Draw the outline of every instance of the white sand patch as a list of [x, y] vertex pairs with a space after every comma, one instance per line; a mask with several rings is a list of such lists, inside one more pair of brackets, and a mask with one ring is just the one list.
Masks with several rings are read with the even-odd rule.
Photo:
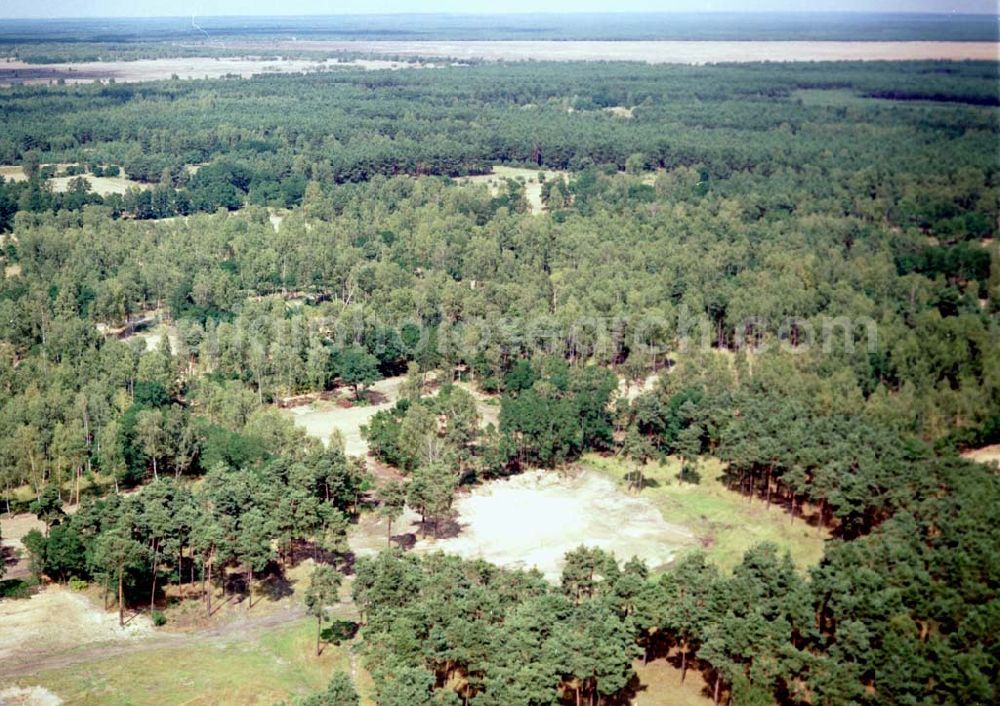
[[50, 691], [39, 686], [31, 687], [10, 687], [0, 691], [0, 706], [57, 706], [63, 703], [62, 699]]
[[282, 40], [262, 42], [244, 42], [239, 45], [245, 50], [256, 47], [271, 52], [286, 48], [300, 50], [352, 51], [384, 55], [457, 59], [569, 61], [634, 61], [657, 63], [701, 64], [715, 62], [759, 62], [885, 60], [924, 60], [928, 59], [996, 61], [998, 44], [994, 42], [897, 41], [660, 41], [655, 40], [617, 41], [535, 40], [491, 41], [487, 40], [421, 41]]
[[26, 600], [0, 600], [0, 659], [15, 663], [41, 650], [76, 647], [81, 644], [141, 636], [150, 632], [153, 628], [145, 616], [137, 615], [124, 627], [119, 627], [117, 611], [105, 611], [91, 603], [86, 596], [64, 587], [53, 585]]
[[622, 562], [636, 555], [654, 570], [668, 565], [679, 548], [695, 541], [694, 535], [683, 527], [669, 524], [648, 499], [626, 495], [604, 476], [590, 471], [567, 475], [551, 471], [531, 471], [508, 479], [486, 483], [456, 501], [457, 522], [462, 528], [457, 537], [439, 540], [419, 540], [415, 548], [419, 551], [439, 550], [469, 558], [481, 558], [501, 566], [526, 569], [536, 566], [551, 582], [559, 581], [565, 553], [583, 544], [613, 552]]
[[620, 396], [631, 402], [642, 394], [650, 392], [654, 389], [660, 377], [660, 373], [652, 373], [640, 382], [631, 381], [621, 377], [619, 379], [618, 392]]

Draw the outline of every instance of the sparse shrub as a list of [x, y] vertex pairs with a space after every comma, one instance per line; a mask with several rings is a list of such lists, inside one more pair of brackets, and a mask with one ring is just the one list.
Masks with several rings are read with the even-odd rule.
[[161, 611], [155, 610], [151, 612], [151, 618], [154, 625], [158, 627], [165, 625], [167, 621], [166, 617]]
[[701, 478], [696, 466], [691, 463], [685, 462], [682, 466], [678, 474], [678, 479], [682, 482], [693, 484], [699, 484]]

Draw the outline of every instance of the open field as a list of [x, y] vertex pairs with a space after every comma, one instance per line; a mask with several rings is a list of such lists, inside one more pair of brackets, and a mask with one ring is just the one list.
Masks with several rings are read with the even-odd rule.
[[989, 42], [882, 41], [279, 41], [264, 43], [239, 43], [240, 48], [276, 51], [293, 49], [307, 50], [365, 52], [375, 55], [385, 55], [459, 59], [574, 61], [634, 61], [654, 63], [704, 64], [720, 62], [902, 60], [944, 59], [955, 60], [998, 60], [998, 44]]
[[100, 61], [71, 63], [31, 64], [15, 60], [0, 61], [0, 86], [41, 84], [59, 80], [69, 83], [86, 83], [113, 79], [117, 82], [134, 82], [170, 79], [174, 77], [185, 79], [219, 78], [226, 76], [238, 76], [246, 78], [260, 73], [296, 73], [352, 67], [370, 70], [407, 68], [421, 65], [380, 59], [361, 59], [349, 61], [247, 57], [214, 58], [210, 57], [147, 59], [132, 61]]
[[[259, 588], [252, 611], [247, 611], [245, 602], [219, 599], [217, 612], [206, 621], [200, 601], [188, 601], [166, 608], [167, 627], [154, 629], [145, 613], [133, 616], [124, 628], [118, 627], [115, 609], [103, 611], [97, 587], [80, 592], [52, 585], [25, 600], [0, 600], [0, 684], [19, 689], [45, 689], [18, 695], [27, 704], [45, 703], [39, 697], [57, 698], [72, 704], [270, 704], [322, 688], [334, 670], [349, 672], [362, 694], [369, 692], [371, 681], [348, 645], [325, 644], [322, 657], [315, 657], [315, 621], [306, 617], [300, 599], [314, 563], [308, 559], [290, 569], [286, 577], [295, 593], [266, 598]], [[357, 620], [349, 600], [349, 581], [341, 589], [341, 606], [334, 610], [335, 619]]]
[[[680, 463], [671, 458], [666, 464], [651, 463], [645, 468], [646, 486], [640, 495], [653, 503], [667, 520], [690, 529], [695, 534], [698, 543], [711, 559], [724, 568], [731, 568], [739, 562], [746, 550], [762, 542], [772, 542], [789, 551], [796, 566], [803, 568], [816, 564], [822, 555], [826, 531], [819, 532], [800, 519], [791, 521], [788, 513], [776, 505], [768, 509], [763, 501], [749, 502], [747, 498], [727, 489], [720, 481], [721, 464], [713, 459], [703, 459], [699, 469], [701, 479], [699, 484], [680, 483], [677, 479]], [[581, 462], [582, 466], [603, 473], [624, 486], [626, 467], [620, 459], [586, 453]]]
[[133, 649], [119, 653], [105, 654], [100, 648], [92, 650], [93, 659], [6, 680], [20, 687], [41, 686], [68, 703], [77, 704], [168, 705], [260, 704], [268, 705], [324, 688], [334, 670], [345, 671], [355, 677], [359, 690], [363, 690], [369, 677], [364, 674], [346, 646], [327, 646], [320, 657], [315, 657], [315, 622], [307, 617], [276, 626], [248, 640], [245, 636], [230, 637], [181, 638], [174, 640], [152, 639], [134, 643]]
[[488, 482], [459, 497], [455, 502], [456, 522], [461, 531], [456, 536], [438, 540], [422, 539], [416, 543], [416, 551], [439, 550], [469, 559], [481, 558], [498, 565], [513, 568], [538, 568], [551, 582], [559, 582], [564, 554], [582, 545], [597, 547], [612, 552], [623, 562], [634, 556], [646, 561], [651, 569], [662, 569], [670, 563], [680, 547], [694, 545], [694, 535], [681, 525], [667, 522], [650, 499], [627, 495], [601, 474], [590, 471], [563, 473], [552, 471], [530, 471], [507, 479]]

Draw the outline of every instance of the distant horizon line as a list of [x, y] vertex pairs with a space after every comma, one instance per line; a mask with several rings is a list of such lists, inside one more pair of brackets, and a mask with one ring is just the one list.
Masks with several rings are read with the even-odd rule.
[[41, 20], [52, 21], [75, 20], [161, 20], [197, 17], [205, 19], [269, 19], [352, 17], [376, 16], [381, 17], [411, 17], [416, 16], [463, 17], [522, 16], [668, 16], [729, 15], [733, 16], [750, 15], [844, 15], [867, 16], [904, 16], [1000, 18], [999, 13], [986, 13], [943, 11], [843, 10], [739, 10], [659, 11], [610, 11], [606, 12], [549, 10], [536, 12], [513, 11], [469, 12], [336, 12], [293, 14], [190, 14], [137, 16], [133, 15], [77, 15], [53, 17], [45, 16], [0, 16], [3, 20]]

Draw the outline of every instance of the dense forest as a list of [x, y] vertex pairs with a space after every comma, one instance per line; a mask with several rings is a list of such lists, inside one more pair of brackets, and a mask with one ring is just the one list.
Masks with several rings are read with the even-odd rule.
[[[1000, 287], [997, 64], [923, 62], [892, 64], [669, 66], [527, 63], [223, 80], [12, 88], [0, 95], [0, 163], [23, 166], [25, 179], [0, 183], [4, 275], [0, 283], [0, 487], [8, 512], [31, 508], [47, 527], [24, 538], [36, 572], [57, 581], [94, 579], [120, 608], [156, 605], [166, 582], [254, 593], [255, 578], [287, 568], [301, 543], [335, 559], [318, 566], [307, 602], [320, 625], [345, 571], [362, 618], [361, 648], [381, 705], [626, 703], [636, 688], [632, 662], [677, 651], [682, 667], [704, 673], [715, 701], [736, 704], [955, 704], [996, 702], [1000, 485], [994, 468], [962, 459], [956, 452], [1000, 441]], [[366, 511], [396, 519], [405, 503], [434, 535], [463, 488], [530, 468], [565, 466], [589, 450], [632, 462], [640, 491], [645, 460], [683, 458], [683, 481], [697, 484], [700, 457], [721, 458], [728, 488], [832, 532], [822, 562], [803, 574], [773, 545], [759, 545], [730, 574], [693, 552], [664, 573], [583, 546], [568, 556], [561, 582], [443, 555], [420, 557], [395, 549], [349, 565], [341, 560], [349, 527]], [[295, 395], [345, 388], [362, 403], [367, 386], [388, 376], [404, 376], [400, 401], [364, 427], [372, 458], [403, 473], [403, 483], [379, 483], [362, 460], [306, 436], [278, 408]], [[522, 177], [491, 188], [455, 178], [488, 173], [495, 164], [530, 167], [541, 196], [536, 208]], [[120, 195], [94, 195], [87, 180], [122, 172], [141, 186]], [[309, 704], [354, 703], [354, 689], [341, 674]], [[498, 399], [498, 422], [481, 426], [474, 399], [458, 380]], [[150, 348], [131, 333], [155, 317], [177, 331]], [[618, 394], [620, 379], [638, 384], [654, 373], [659, 382], [631, 399]], [[77, 181], [58, 193], [48, 177], [67, 166]]]

